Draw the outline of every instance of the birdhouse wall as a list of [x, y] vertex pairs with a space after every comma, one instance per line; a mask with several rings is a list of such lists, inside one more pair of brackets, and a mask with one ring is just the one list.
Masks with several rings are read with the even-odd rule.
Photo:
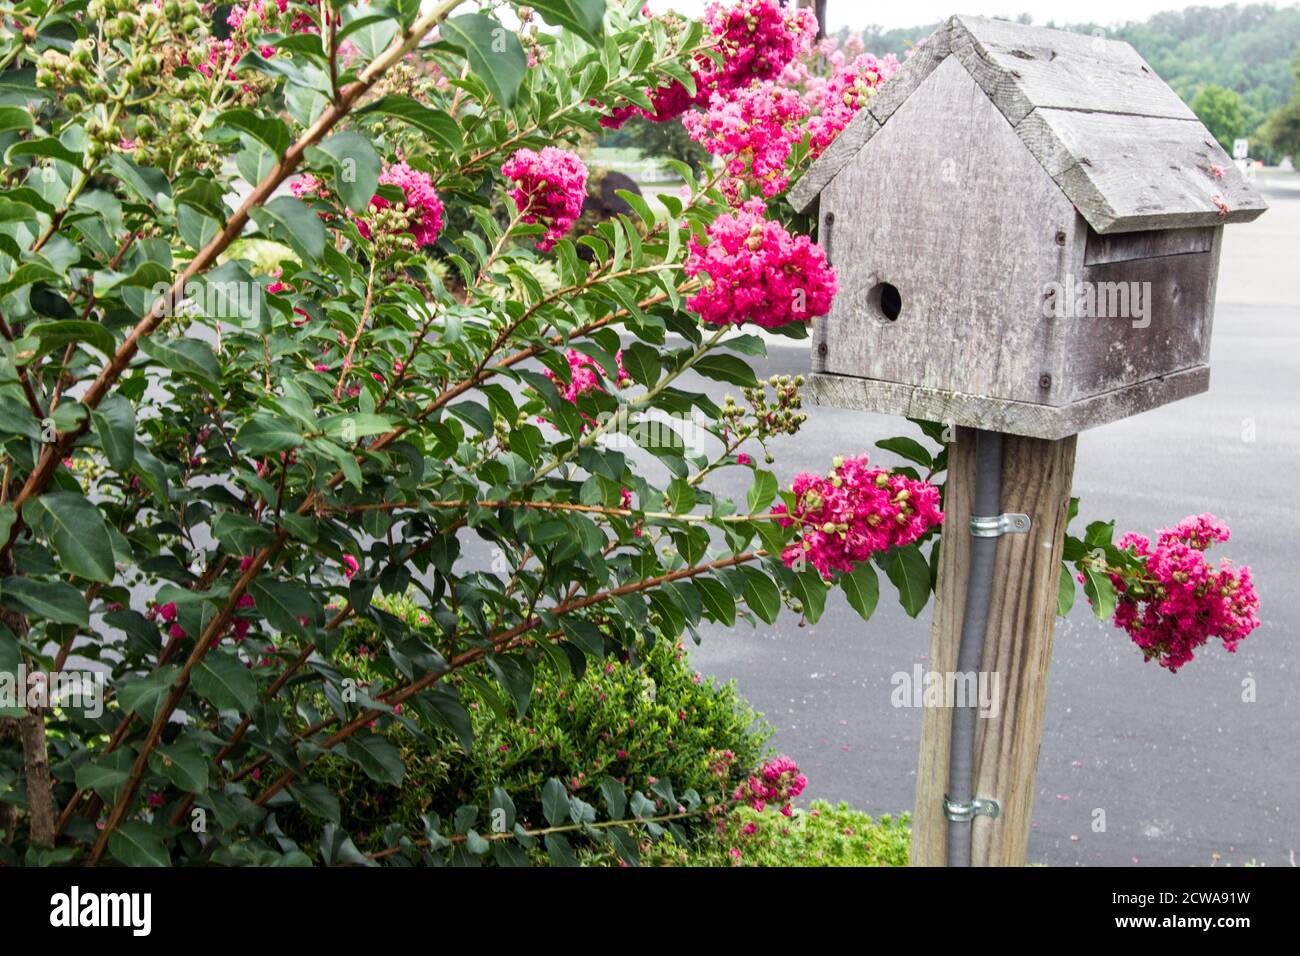
[[[841, 287], [829, 316], [818, 323], [814, 348], [814, 371], [1026, 403], [1059, 403], [1065, 396], [1041, 385], [1045, 376], [1060, 382], [1069, 325], [1044, 320], [1042, 300], [1051, 283], [1062, 283], [1075, 261], [1082, 263], [1084, 235], [1075, 228], [1077, 216], [1066, 198], [956, 58], [947, 58], [914, 91], [869, 142], [828, 184], [820, 196], [821, 240], [829, 249]], [[897, 288], [900, 310], [892, 322], [882, 309], [881, 283]]]
[[1071, 303], [1060, 303], [1056, 316], [1045, 320], [1068, 326], [1063, 374], [1054, 385], [1058, 401], [1077, 402], [1170, 376], [1186, 377], [1179, 398], [1196, 378], [1203, 387], [1207, 379], [1215, 289], [1223, 227], [1206, 227], [1098, 235], [1080, 216], [1076, 221], [1075, 264], [1058, 294], [1073, 297]]

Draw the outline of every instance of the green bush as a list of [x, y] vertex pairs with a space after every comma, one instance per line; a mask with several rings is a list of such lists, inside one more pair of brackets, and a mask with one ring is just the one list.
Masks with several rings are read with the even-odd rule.
[[882, 815], [878, 820], [843, 803], [834, 806], [824, 801], [814, 801], [807, 810], [798, 810], [788, 819], [770, 810], [760, 814], [747, 807], [740, 807], [728, 816], [725, 828], [706, 841], [700, 841], [685, 861], [686, 865], [811, 866], [907, 866], [910, 843], [910, 814]]
[[[400, 748], [407, 772], [401, 787], [380, 786], [355, 764], [333, 756], [324, 783], [340, 799], [340, 826], [362, 850], [379, 848], [386, 827], [395, 822], [418, 832], [422, 815], [433, 814], [450, 821], [462, 805], [488, 805], [496, 787], [512, 795], [519, 821], [526, 827], [545, 826], [539, 797], [548, 778], [563, 780], [570, 794], [596, 806], [601, 802], [600, 781], [609, 775], [629, 787], [655, 793], [660, 810], [667, 812], [663, 783], [669, 783], [677, 797], [693, 790], [707, 803], [719, 804], [762, 759], [770, 729], [728, 683], [723, 685], [692, 670], [683, 647], [660, 640], [621, 660], [595, 661], [579, 678], [562, 678], [549, 668], [538, 668], [529, 706], [522, 717], [485, 682], [460, 677], [454, 682], [471, 717], [474, 745], [467, 751], [450, 731], [410, 714], [425, 737], [413, 737], [394, 724], [389, 739]], [[369, 649], [376, 642], [373, 626], [368, 622], [347, 628], [343, 660], [353, 659], [364, 676]], [[428, 621], [411, 601], [381, 601], [381, 607], [417, 629]], [[285, 807], [280, 822], [288, 835], [308, 839], [313, 830], [295, 808]], [[681, 832], [698, 833], [709, 829], [701, 819]], [[477, 828], [488, 830], [490, 821], [480, 820]], [[667, 839], [661, 852], [673, 855]]]

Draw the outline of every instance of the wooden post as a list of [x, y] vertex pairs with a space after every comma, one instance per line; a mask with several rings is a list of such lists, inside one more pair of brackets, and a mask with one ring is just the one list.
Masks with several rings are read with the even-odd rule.
[[[999, 540], [981, 671], [998, 679], [999, 709], [996, 717], [978, 719], [973, 766], [973, 795], [999, 802], [999, 818], [976, 817], [972, 826], [972, 866], [1025, 865], [1062, 556], [1077, 438], [1052, 440], [1006, 435], [1003, 440], [1001, 512], [1029, 514], [1033, 529], [1027, 534], [1005, 534]], [[945, 510], [929, 670], [944, 675], [956, 670], [970, 556], [970, 522], [975, 472], [974, 430], [960, 427], [950, 448]], [[948, 772], [952, 709], [931, 706], [924, 710], [910, 864], [924, 866], [945, 866], [947, 821], [942, 808]]]

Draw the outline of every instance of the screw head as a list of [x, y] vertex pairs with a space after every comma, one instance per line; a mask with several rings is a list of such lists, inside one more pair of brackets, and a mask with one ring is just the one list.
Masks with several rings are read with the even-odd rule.
[[1045, 390], [1050, 389], [1052, 385], [1052, 378], [1050, 374], [1042, 374], [1039, 379], [1039, 387]]
[[833, 212], [827, 212], [824, 217], [824, 221], [827, 226], [832, 225], [835, 220], [835, 216]]
[[827, 343], [823, 342], [818, 344], [817, 349], [819, 356], [824, 356], [828, 353], [828, 348]]
[[1067, 238], [1065, 231], [1061, 230], [1056, 233], [1055, 238], [1055, 243], [1059, 246], [1065, 246]]

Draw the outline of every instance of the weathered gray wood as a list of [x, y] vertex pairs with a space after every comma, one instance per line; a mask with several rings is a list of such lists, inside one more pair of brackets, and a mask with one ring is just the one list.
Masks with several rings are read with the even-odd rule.
[[1209, 386], [1209, 366], [1198, 365], [1066, 405], [1056, 406], [1008, 401], [984, 396], [946, 392], [850, 376], [814, 373], [809, 378], [808, 397], [815, 404], [926, 419], [1032, 437], [1059, 439], [1207, 391]]
[[[1064, 329], [1043, 320], [1042, 298], [1050, 282], [1061, 282], [1074, 256], [1076, 213], [957, 60], [950, 57], [921, 85], [851, 164], [843, 169], [821, 195], [821, 216], [835, 215], [831, 252], [841, 287], [825, 323], [825, 371], [1027, 402], [1053, 401], [1053, 395], [1039, 386], [1043, 374], [1056, 376]], [[872, 289], [882, 281], [896, 286], [903, 301], [898, 321], [888, 322], [873, 308]], [[1057, 232], [1068, 232], [1064, 244], [1056, 244]]]
[[977, 721], [972, 792], [979, 797], [996, 800], [1001, 808], [998, 818], [977, 817], [972, 825], [972, 866], [1025, 866], [1028, 843], [1059, 588], [1060, 572], [1077, 442], [1073, 436], [1059, 441], [1008, 437], [1003, 444], [1001, 507], [1004, 512], [1029, 514], [1032, 526], [1028, 534], [1003, 535], [998, 541], [981, 672], [997, 677], [1000, 700], [997, 714]]
[[1267, 206], [1200, 122], [1038, 108], [1015, 128], [1020, 138], [1097, 233], [1219, 225], [1256, 219]]
[[[1210, 319], [1213, 307], [1210, 290], [1217, 267], [1217, 257], [1208, 252], [1100, 264], [1087, 267], [1073, 281], [1075, 294], [1092, 293], [1093, 311], [1073, 309], [1076, 315], [1063, 314], [1045, 321], [1062, 324], [1068, 332], [1067, 357], [1060, 394], [1072, 402], [1127, 387], [1174, 370], [1208, 363]], [[1069, 283], [1060, 294], [1070, 295]]]
[[861, 148], [880, 128], [879, 122], [865, 109], [861, 109], [825, 151], [788, 192], [787, 199], [796, 211], [804, 212], [836, 173], [851, 161]]
[[[948, 445], [948, 463], [939, 559], [940, 565], [936, 583], [931, 640], [927, 664], [932, 673], [947, 674], [957, 671], [961, 630], [971, 562], [969, 522], [973, 509], [976, 466], [974, 433], [967, 429], [956, 429], [955, 440]], [[945, 707], [925, 707], [922, 712], [921, 740], [911, 827], [910, 866], [945, 866], [947, 861], [947, 824], [941, 805], [947, 791], [953, 710]]]
[[1052, 108], [1195, 120], [1194, 114], [1170, 87], [1164, 83], [1129, 44], [1100, 37], [961, 15], [950, 20], [953, 51], [1014, 127], [1035, 108]]
[[950, 19], [914, 49], [913, 55], [904, 61], [898, 71], [875, 91], [866, 106], [874, 118], [883, 126], [902, 104], [930, 75], [950, 53], [950, 39], [953, 21]]
[[902, 64], [898, 71], [873, 92], [866, 108], [859, 110], [852, 120], [788, 193], [787, 199], [796, 210], [803, 212], [831, 180], [879, 130], [881, 126], [949, 54], [950, 23], [945, 23], [921, 44], [914, 55]]
[[1067, 198], [1098, 233], [1201, 226], [1250, 221], [1267, 206], [1189, 109], [1128, 44], [1092, 36], [970, 17], [951, 18], [901, 70], [877, 91], [867, 110], [875, 123], [861, 114], [791, 190], [790, 201], [801, 211], [859, 154], [910, 97], [923, 87], [940, 64], [956, 58], [1008, 122]]
[[1091, 230], [1087, 238], [1084, 265], [1098, 265], [1107, 263], [1213, 251], [1219, 227], [1199, 227], [1186, 229], [1155, 230], [1127, 233], [1099, 234]]
[[[1062, 551], [1076, 445], [1074, 437], [1052, 441], [1008, 436], [1003, 443], [1001, 509], [1031, 515], [1031, 532], [999, 538], [982, 671], [999, 679], [999, 714], [978, 720], [972, 782], [974, 795], [998, 800], [1002, 814], [995, 820], [979, 816], [972, 830], [973, 865], [1025, 865]], [[949, 450], [945, 512], [929, 662], [930, 673], [946, 674], [956, 671], [970, 560], [970, 526], [975, 478], [974, 434], [960, 427]], [[943, 866], [947, 862], [946, 821], [941, 807], [948, 781], [952, 710], [948, 706], [924, 708], [909, 861], [914, 866]]]

